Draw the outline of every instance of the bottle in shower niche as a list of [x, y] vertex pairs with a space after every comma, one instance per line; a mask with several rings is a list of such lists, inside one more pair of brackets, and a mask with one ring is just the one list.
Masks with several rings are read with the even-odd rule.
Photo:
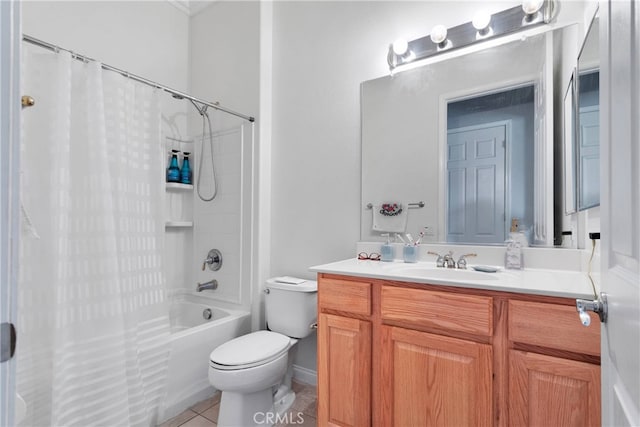
[[188, 152], [183, 152], [183, 158], [182, 165], [180, 169], [180, 182], [184, 184], [192, 184], [192, 171], [190, 165], [189, 157], [190, 153]]
[[178, 156], [179, 150], [171, 150], [171, 156], [167, 170], [166, 175], [166, 182], [180, 182], [181, 175], [180, 170], [178, 166]]

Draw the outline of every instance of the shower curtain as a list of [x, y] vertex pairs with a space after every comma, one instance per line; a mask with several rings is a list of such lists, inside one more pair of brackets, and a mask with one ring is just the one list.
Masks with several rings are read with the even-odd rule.
[[36, 99], [36, 106], [24, 111], [21, 156], [21, 202], [23, 208], [18, 305], [17, 390], [27, 402], [27, 415], [21, 426], [110, 426], [155, 425], [158, 408], [164, 393], [168, 356], [169, 321], [162, 264], [164, 223], [164, 156], [160, 139], [160, 111], [158, 91], [112, 72], [102, 70], [100, 63], [76, 61], [67, 52], [51, 53], [36, 47], [23, 46], [23, 90]]

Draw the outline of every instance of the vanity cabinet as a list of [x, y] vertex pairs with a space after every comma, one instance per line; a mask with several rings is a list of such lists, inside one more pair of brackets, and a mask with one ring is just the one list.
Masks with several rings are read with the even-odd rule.
[[597, 315], [591, 314], [591, 326], [586, 328], [576, 321], [576, 307], [564, 305], [514, 300], [509, 302], [508, 336], [509, 340], [509, 424], [516, 426], [541, 425], [576, 426], [600, 426], [601, 415], [600, 405], [600, 324]]
[[492, 350], [490, 345], [398, 327], [382, 326], [381, 377], [383, 406], [385, 410], [380, 415], [381, 425], [390, 426], [433, 426], [440, 425], [463, 426], [491, 426], [492, 366]]
[[371, 425], [371, 361], [372, 325], [370, 320], [371, 310], [371, 284], [364, 282], [348, 282], [341, 280], [327, 279], [323, 281], [323, 292], [319, 294], [318, 341], [324, 344], [318, 347], [318, 426], [340, 426], [351, 427]]
[[[380, 414], [381, 425], [396, 426], [458, 425], [491, 426], [493, 357], [491, 344], [486, 343], [493, 331], [492, 310], [492, 297], [472, 296], [431, 290], [407, 288], [382, 284], [380, 301], [381, 333], [381, 377], [383, 407], [387, 409]], [[448, 332], [465, 336], [461, 338], [446, 336]]]
[[534, 353], [514, 350], [509, 351], [509, 425], [516, 426], [595, 426], [600, 425], [600, 366], [598, 365]]
[[585, 328], [579, 322], [572, 299], [353, 277], [318, 273], [319, 332], [318, 338], [318, 426], [411, 426], [446, 425], [501, 426], [552, 425], [573, 426], [600, 425], [600, 326], [598, 316], [593, 314], [591, 327]]

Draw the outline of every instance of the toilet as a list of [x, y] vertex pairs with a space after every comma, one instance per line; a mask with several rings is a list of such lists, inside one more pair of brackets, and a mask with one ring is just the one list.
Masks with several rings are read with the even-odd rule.
[[265, 302], [267, 330], [258, 331], [238, 337], [223, 344], [212, 351], [210, 355], [208, 378], [211, 385], [222, 392], [217, 426], [228, 427], [270, 426], [280, 421], [295, 399], [295, 394], [291, 388], [293, 367], [291, 354], [297, 342], [312, 333], [317, 319], [317, 282], [289, 277], [279, 277], [267, 280], [265, 291]]

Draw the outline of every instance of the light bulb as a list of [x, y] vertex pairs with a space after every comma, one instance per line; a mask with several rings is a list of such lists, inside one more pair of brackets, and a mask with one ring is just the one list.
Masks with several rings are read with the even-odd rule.
[[476, 13], [472, 21], [472, 25], [476, 30], [481, 31], [485, 29], [489, 26], [491, 19], [491, 15], [484, 11], [479, 11], [481, 12]]
[[543, 6], [544, 0], [524, 0], [522, 4], [522, 8], [526, 15], [532, 15], [538, 12], [541, 8]]
[[447, 28], [443, 25], [437, 25], [431, 30], [430, 37], [431, 39], [434, 43], [439, 44], [445, 41], [447, 37]]
[[403, 39], [397, 39], [397, 40], [393, 42], [393, 51], [396, 55], [401, 56], [405, 54], [407, 52], [408, 48], [408, 44], [407, 40]]

